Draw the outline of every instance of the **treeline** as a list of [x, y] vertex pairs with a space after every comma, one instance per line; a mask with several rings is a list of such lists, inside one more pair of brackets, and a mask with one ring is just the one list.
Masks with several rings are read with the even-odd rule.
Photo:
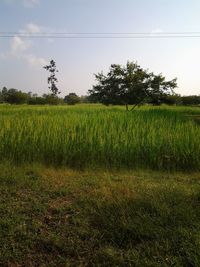
[[88, 96], [79, 96], [75, 93], [70, 93], [63, 98], [59, 97], [60, 91], [57, 86], [58, 80], [56, 76], [57, 70], [55, 61], [51, 59], [49, 65], [43, 67], [49, 72], [47, 80], [50, 93], [39, 96], [30, 92], [26, 93], [16, 89], [3, 87], [0, 91], [0, 103], [19, 104], [42, 105], [48, 104], [52, 105], [65, 104], [74, 105], [80, 103], [101, 103], [105, 105], [125, 105], [126, 110], [132, 110], [136, 107], [146, 104], [157, 105], [165, 104], [170, 105], [181, 105], [196, 106], [200, 105], [200, 96], [196, 95], [186, 96], [182, 96], [175, 93], [174, 89], [177, 88], [177, 78], [170, 80], [166, 80], [162, 73], [158, 74], [151, 72], [147, 69], [142, 68], [137, 62], [133, 61], [134, 62], [127, 61], [126, 65], [124, 66], [117, 64], [111, 64], [109, 71], [105, 74], [102, 72], [94, 74], [96, 83], [88, 92]]
[[74, 93], [70, 93], [63, 98], [50, 94], [44, 94], [41, 96], [39, 96], [30, 92], [26, 93], [21, 91], [22, 90], [13, 89], [15, 88], [8, 89], [4, 86], [0, 92], [0, 103], [17, 104], [41, 105], [45, 105], [46, 104], [52, 105], [65, 104], [74, 105], [78, 103], [88, 103], [88, 100], [89, 101], [87, 96], [79, 96]]
[[[50, 105], [66, 104], [73, 105], [80, 103], [98, 103], [98, 101], [96, 101], [90, 96], [78, 96], [78, 95], [74, 93], [70, 93], [63, 98], [61, 97], [56, 97], [50, 94], [44, 94], [41, 96], [39, 96], [30, 92], [26, 93], [16, 89], [10, 88], [12, 89], [6, 89], [8, 88], [4, 87], [3, 88], [0, 92], [0, 103], [17, 104], [41, 105], [49, 104]], [[159, 105], [163, 104], [172, 105], [181, 105], [196, 106], [200, 105], [200, 96], [196, 95], [185, 96], [181, 96], [177, 94], [172, 94], [174, 95], [163, 95], [163, 96], [159, 98], [159, 100], [156, 99], [146, 102], [146, 104]]]
[[[161, 97], [159, 102], [158, 104], [176, 105], [192, 106], [196, 106], [200, 105], [200, 96], [198, 95], [196, 95], [182, 96], [178, 94], [174, 94], [172, 95], [168, 95]], [[152, 104], [154, 104], [153, 102], [152, 100]], [[156, 106], [156, 103], [155, 104]]]

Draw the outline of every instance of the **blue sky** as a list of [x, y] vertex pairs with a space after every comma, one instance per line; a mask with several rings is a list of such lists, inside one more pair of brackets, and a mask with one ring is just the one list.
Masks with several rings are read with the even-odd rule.
[[[163, 73], [168, 80], [177, 77], [179, 88], [175, 91], [183, 95], [194, 94], [200, 94], [200, 38], [160, 39], [44, 39], [23, 39], [17, 36], [9, 39], [0, 38], [0, 88], [5, 86], [41, 94], [49, 92], [46, 81], [47, 72], [41, 67], [52, 58], [57, 62], [59, 86], [63, 96], [73, 91], [80, 95], [86, 94], [87, 90], [91, 88], [94, 83], [94, 74], [102, 70], [107, 71], [111, 63], [124, 64], [128, 61], [136, 60], [141, 66], [157, 73]], [[46, 32], [169, 32], [200, 31], [200, 0], [194, 0], [119, 0], [0, 0], [0, 31], [29, 32], [35, 33]]]

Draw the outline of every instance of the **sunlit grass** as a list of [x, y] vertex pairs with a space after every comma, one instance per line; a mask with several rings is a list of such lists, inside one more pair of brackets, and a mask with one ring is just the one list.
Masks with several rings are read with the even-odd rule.
[[137, 109], [132, 112], [126, 112], [123, 107], [106, 107], [99, 105], [79, 105], [72, 107], [61, 106], [57, 107], [39, 106], [34, 107], [26, 106], [2, 106], [0, 108], [1, 117], [0, 118], [0, 159], [12, 161], [16, 163], [31, 162], [36, 162], [61, 166], [67, 166], [79, 168], [112, 168], [133, 169], [140, 168], [157, 169], [180, 170], [200, 170], [200, 128], [193, 120], [185, 116], [187, 114], [196, 114], [200, 113], [199, 108], [165, 107], [154, 108], [147, 106]]

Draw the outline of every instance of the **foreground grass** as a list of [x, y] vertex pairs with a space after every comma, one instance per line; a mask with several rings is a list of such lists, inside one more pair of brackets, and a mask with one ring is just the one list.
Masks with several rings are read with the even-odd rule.
[[200, 266], [200, 180], [199, 174], [174, 174], [150, 172], [127, 172], [121, 173], [100, 171], [95, 173], [91, 171], [76, 171], [68, 169], [57, 169], [34, 165], [27, 165], [19, 167], [7, 163], [0, 165], [0, 194], [1, 198], [0, 205], [0, 266], [93, 266]]

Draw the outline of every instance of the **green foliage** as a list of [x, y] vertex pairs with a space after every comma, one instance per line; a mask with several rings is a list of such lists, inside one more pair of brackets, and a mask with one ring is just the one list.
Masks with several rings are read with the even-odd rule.
[[44, 98], [46, 102], [46, 104], [53, 105], [58, 105], [60, 102], [59, 98], [55, 95], [50, 94], [52, 95], [47, 94], [49, 95], [43, 95]]
[[22, 104], [27, 103], [29, 97], [27, 93], [24, 93], [15, 89], [12, 89], [14, 88], [8, 90], [4, 88], [4, 90], [2, 90], [2, 93], [4, 101], [11, 104]]
[[4, 103], [6, 100], [5, 101], [6, 97], [8, 91], [9, 90], [5, 87], [4, 86], [0, 92], [0, 103]]
[[84, 104], [89, 103], [90, 103], [90, 99], [89, 96], [85, 95], [81, 95], [83, 96], [80, 96], [80, 102], [82, 103], [86, 103]]
[[188, 106], [196, 105], [200, 105], [200, 96], [194, 95], [190, 95], [192, 96], [183, 96], [182, 99], [182, 104], [185, 105], [190, 105]]
[[176, 94], [171, 94], [173, 95], [164, 95], [160, 100], [161, 105], [163, 103], [169, 105], [181, 105], [182, 103], [182, 99], [180, 95]]
[[135, 169], [140, 167], [144, 168], [176, 170], [200, 170], [200, 133], [199, 126], [191, 119], [182, 115], [192, 112], [200, 113], [199, 109], [179, 108], [142, 108], [132, 113], [125, 113], [122, 108], [106, 108], [102, 106], [79, 105], [76, 107], [69, 107], [65, 106], [53, 107], [33, 107], [25, 106], [21, 107], [11, 106], [0, 106], [0, 112], [2, 115], [0, 118], [0, 160], [7, 159], [16, 162], [41, 162], [50, 164], [77, 167], [95, 167]]
[[28, 101], [28, 104], [31, 105], [42, 105], [47, 104], [46, 98], [37, 96], [33, 97], [30, 97]]
[[0, 90], [0, 104], [4, 103], [4, 98]]
[[7, 89], [5, 86], [0, 93], [0, 103], [19, 104], [24, 104], [26, 103], [30, 105], [46, 105], [44, 104], [55, 105], [62, 104], [64, 103], [63, 99], [58, 97], [58, 96], [50, 94], [45, 94], [41, 97], [36, 94], [32, 94], [31, 92], [27, 93], [25, 93], [16, 89]]
[[167, 82], [162, 74], [156, 75], [151, 73], [147, 70], [142, 69], [137, 63], [133, 62], [127, 62], [126, 66], [117, 65], [115, 64], [111, 65], [109, 72], [105, 75], [102, 73], [96, 74], [95, 76], [97, 83], [89, 92], [91, 100], [102, 103], [106, 105], [112, 104], [115, 105], [120, 105], [124, 104], [128, 108], [129, 103], [135, 107], [140, 104], [150, 102], [150, 101], [159, 102], [162, 96], [170, 94], [177, 85], [176, 83], [176, 79]]
[[60, 94], [59, 89], [58, 89], [56, 84], [58, 81], [58, 79], [56, 77], [56, 72], [58, 72], [58, 70], [56, 68], [56, 64], [54, 60], [51, 60], [49, 65], [44, 66], [44, 70], [45, 69], [50, 73], [48, 78], [47, 81], [49, 85], [49, 88], [51, 92], [52, 96], [58, 96], [56, 95]]
[[68, 95], [64, 97], [64, 102], [68, 104], [69, 105], [74, 105], [80, 103], [81, 101], [80, 97], [78, 96], [74, 93], [69, 93]]

